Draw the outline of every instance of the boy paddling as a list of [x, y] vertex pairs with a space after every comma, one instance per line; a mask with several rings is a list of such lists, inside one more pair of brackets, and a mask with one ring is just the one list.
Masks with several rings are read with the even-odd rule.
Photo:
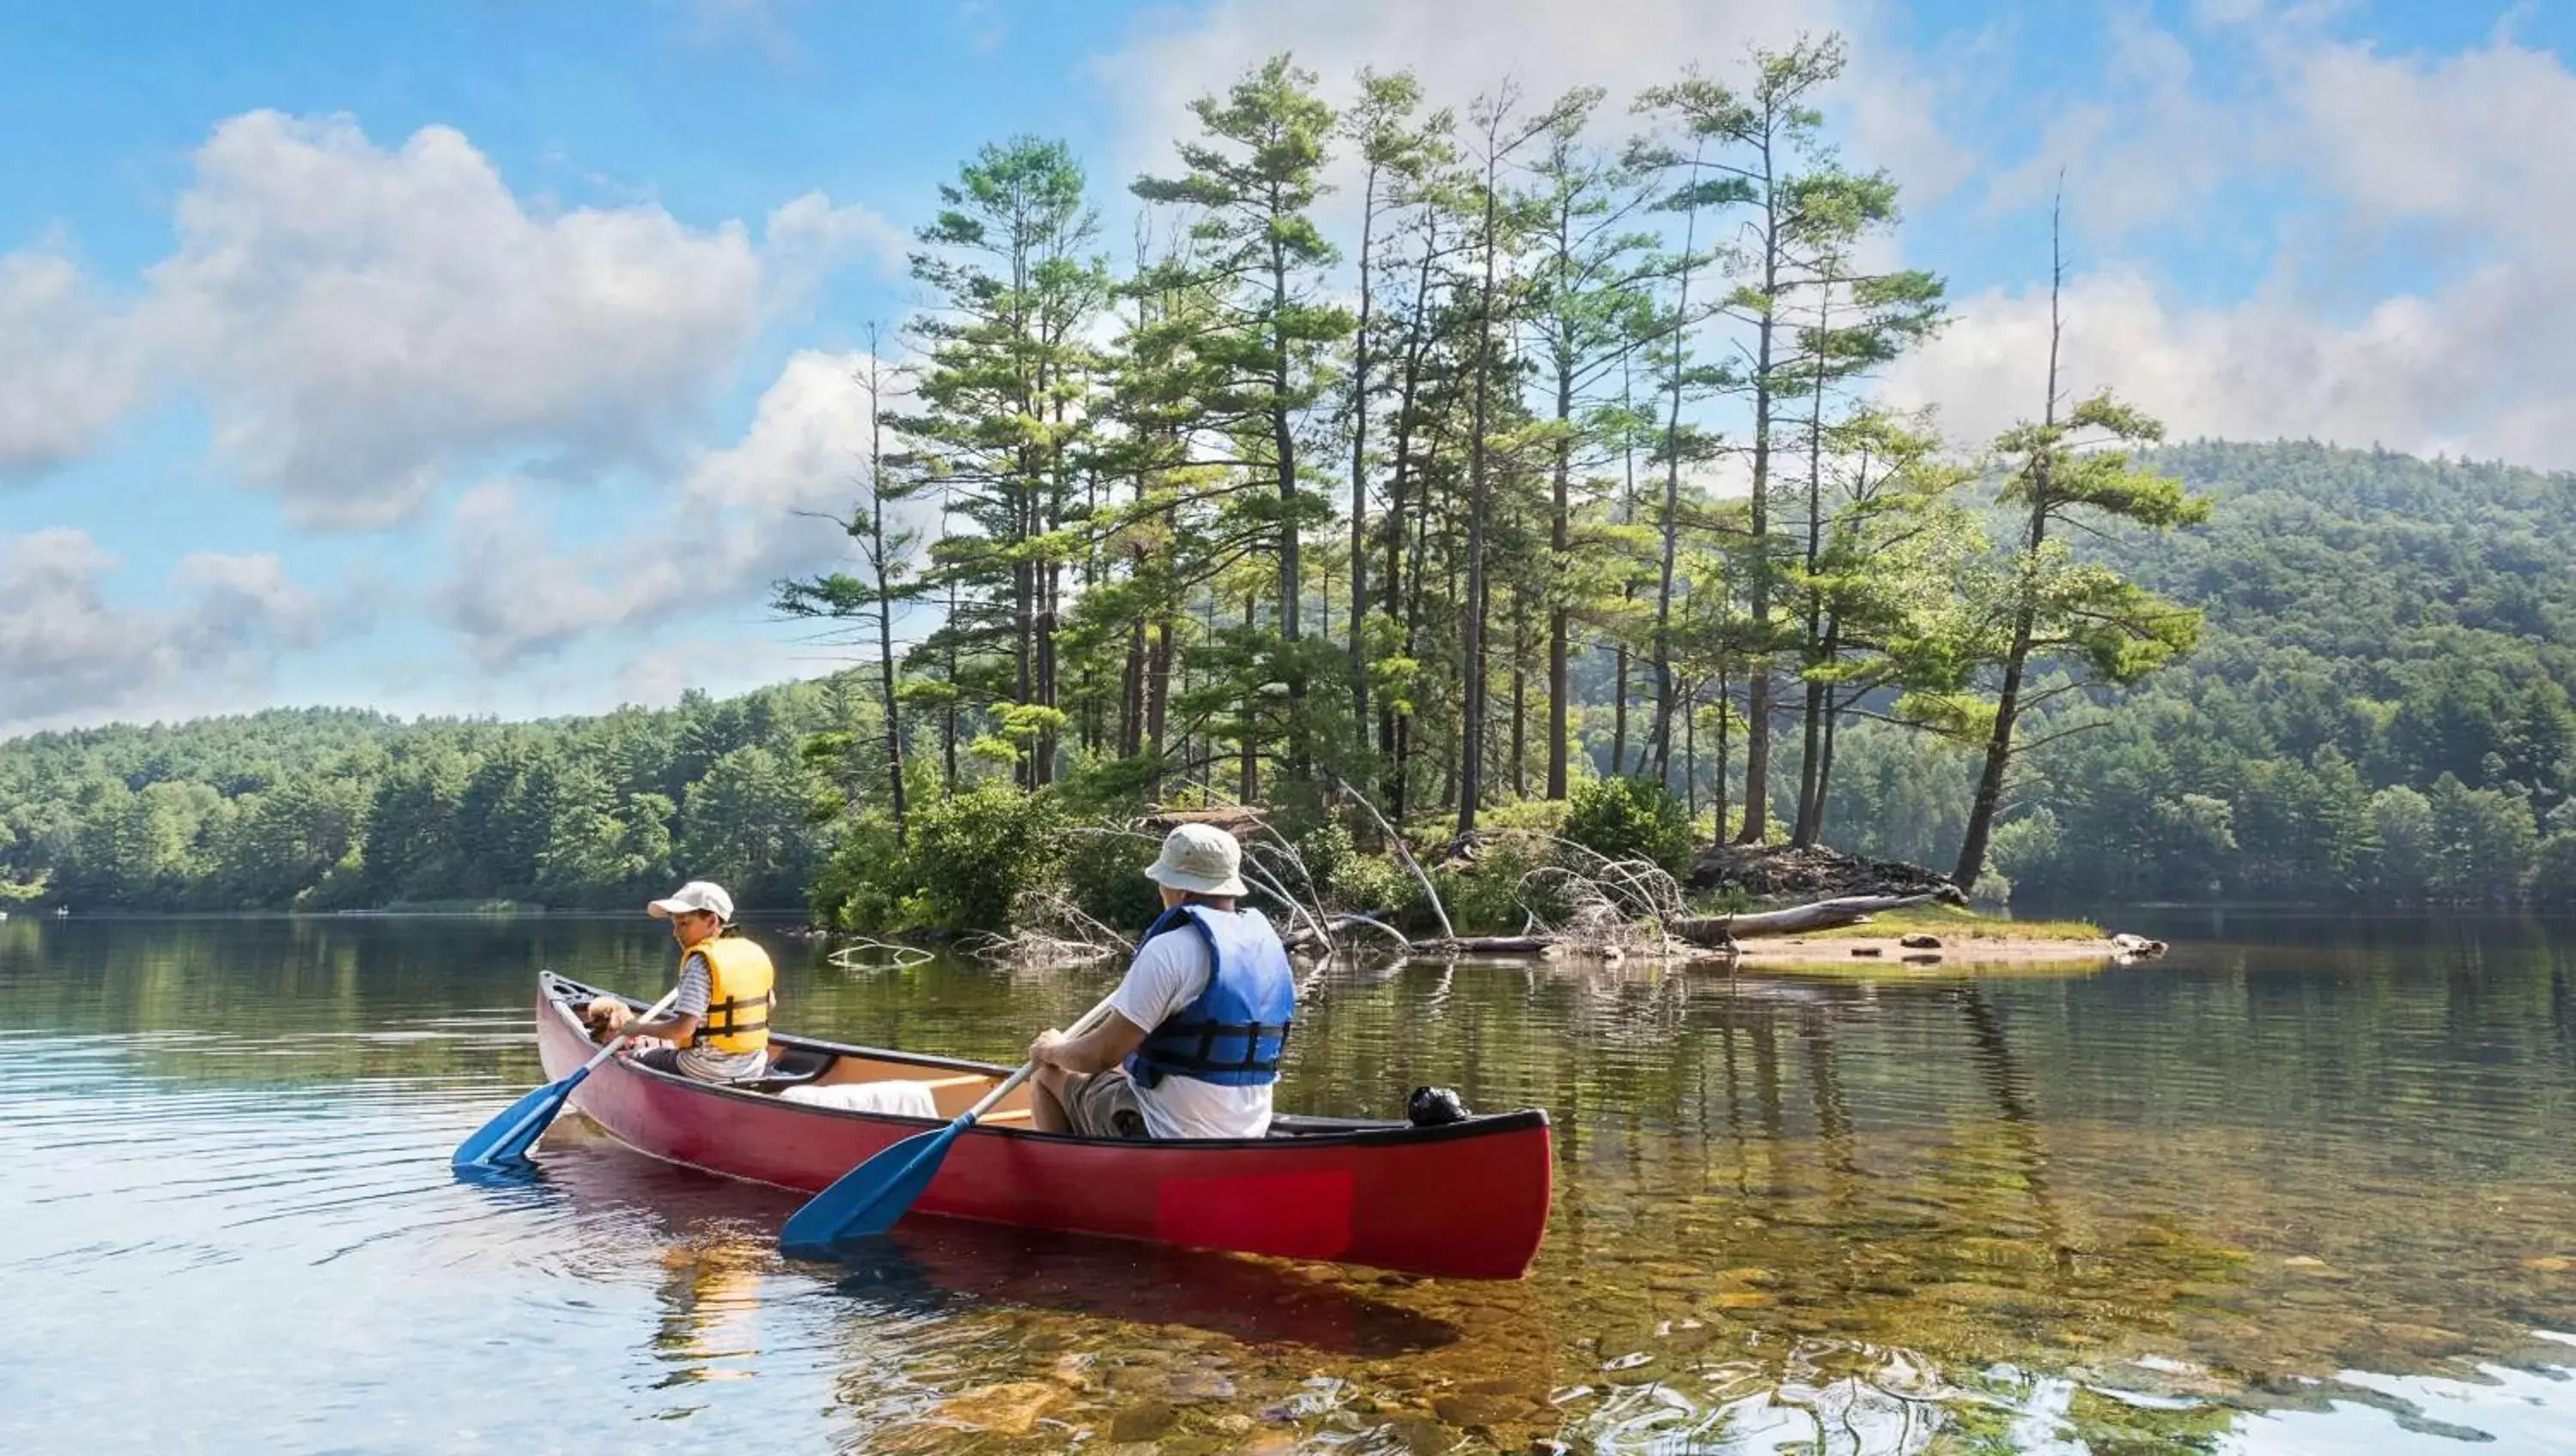
[[728, 892], [712, 882], [694, 881], [646, 907], [653, 918], [668, 919], [681, 956], [680, 992], [667, 1014], [630, 1025], [622, 1006], [615, 1007], [595, 1034], [602, 1041], [624, 1029], [636, 1037], [664, 1040], [672, 1045], [634, 1053], [637, 1064], [703, 1081], [724, 1082], [763, 1075], [767, 1069], [768, 1028], [774, 1003], [774, 968], [766, 952], [731, 926], [734, 907]]

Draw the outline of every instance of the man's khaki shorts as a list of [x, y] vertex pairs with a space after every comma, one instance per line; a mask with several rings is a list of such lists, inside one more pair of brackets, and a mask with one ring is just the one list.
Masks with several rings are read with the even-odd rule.
[[1125, 1068], [1113, 1068], [1102, 1072], [1067, 1076], [1061, 1098], [1073, 1132], [1081, 1137], [1105, 1140], [1143, 1140], [1149, 1136], [1135, 1084]]

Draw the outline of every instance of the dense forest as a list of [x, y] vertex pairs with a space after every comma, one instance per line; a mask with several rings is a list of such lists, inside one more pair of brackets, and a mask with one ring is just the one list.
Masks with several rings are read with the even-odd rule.
[[1605, 823], [1605, 782], [1679, 861], [1697, 844], [1826, 843], [1929, 863], [1988, 894], [2512, 899], [2569, 885], [2576, 858], [2567, 581], [2576, 494], [2567, 478], [2299, 446], [2162, 445], [2162, 427], [2110, 395], [2069, 396], [2053, 329], [2025, 422], [1991, 441], [1946, 439], [1936, 416], [1884, 409], [1872, 378], [1943, 325], [1942, 281], [1884, 262], [1901, 200], [1896, 180], [1847, 161], [1829, 139], [1844, 52], [1830, 37], [1615, 101], [1594, 89], [1535, 99], [1504, 85], [1460, 112], [1430, 107], [1410, 75], [1361, 73], [1337, 100], [1284, 56], [1197, 103], [1169, 168], [1132, 181], [1114, 229], [1095, 181], [1063, 144], [1026, 137], [986, 146], [942, 190], [911, 267], [926, 306], [873, 346], [850, 396], [874, 433], [847, 520], [848, 570], [777, 585], [775, 608], [849, 645], [850, 672], [737, 700], [525, 726], [296, 711], [177, 727], [40, 735], [0, 749], [0, 894], [102, 907], [336, 907], [490, 899], [614, 906], [681, 872], [867, 928], [976, 928], [1008, 914], [1011, 877], [1045, 876], [1062, 825], [1164, 803], [1262, 802], [1318, 846], [1374, 842], [1381, 812], [1432, 856], [1514, 829]]
[[[2148, 538], [2112, 533], [2085, 546], [2205, 616], [2199, 647], [2115, 705], [2079, 703], [2048, 710], [2029, 757], [1989, 859], [2025, 903], [2144, 897], [2433, 902], [2576, 901], [2576, 576], [2576, 477], [2303, 444], [2190, 444], [2144, 457], [2215, 499], [2207, 526]], [[1882, 723], [1855, 729], [1856, 767], [1839, 777], [1833, 815], [1850, 847], [1899, 857], [1930, 858], [1955, 842], [1968, 807], [1964, 770]]]

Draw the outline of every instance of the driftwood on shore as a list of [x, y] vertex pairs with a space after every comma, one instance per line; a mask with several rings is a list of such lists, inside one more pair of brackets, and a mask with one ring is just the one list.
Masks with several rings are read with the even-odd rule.
[[1866, 923], [1873, 914], [1934, 903], [1941, 897], [1929, 894], [1840, 897], [1777, 910], [1730, 915], [1682, 918], [1668, 927], [1675, 937], [1699, 945], [1728, 949], [1742, 939], [1789, 935]]
[[[1661, 927], [1671, 940], [1701, 950], [1731, 953], [1740, 940], [1794, 935], [1867, 923], [1873, 914], [1933, 903], [1939, 898], [1929, 894], [1904, 896], [1852, 896], [1774, 910], [1729, 915], [1677, 917]], [[1336, 938], [1362, 924], [1389, 938], [1409, 953], [1425, 955], [1490, 954], [1546, 954], [1597, 948], [1578, 938], [1546, 933], [1478, 936], [1448, 936], [1418, 940], [1405, 937], [1381, 920], [1364, 916], [1335, 916], [1324, 928]], [[1286, 940], [1292, 950], [1319, 950], [1325, 943], [1315, 932], [1301, 927]], [[1656, 953], [1652, 946], [1623, 949], [1622, 954]]]

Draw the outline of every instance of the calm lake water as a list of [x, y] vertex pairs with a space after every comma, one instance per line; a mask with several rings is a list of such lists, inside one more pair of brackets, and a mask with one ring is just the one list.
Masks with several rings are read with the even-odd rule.
[[[1455, 1085], [1477, 1109], [1540, 1104], [1556, 1117], [1560, 1191], [1539, 1269], [1519, 1284], [1443, 1283], [920, 1222], [862, 1269], [787, 1263], [770, 1250], [794, 1199], [651, 1163], [567, 1116], [521, 1186], [460, 1185], [445, 1166], [454, 1141], [539, 1078], [527, 1008], [540, 966], [658, 995], [671, 955], [646, 920], [11, 921], [0, 925], [0, 1389], [0, 1451], [1023, 1452], [1597, 1452], [2576, 1452], [2576, 925], [2163, 913], [2119, 922], [2177, 942], [2165, 961], [2075, 974], [1954, 975], [1892, 968], [1808, 977], [1479, 962], [1330, 970], [1314, 980], [1280, 1103], [1306, 1113], [1391, 1115], [1416, 1083]], [[1014, 1060], [1036, 1027], [1080, 1014], [1111, 972], [1008, 973], [962, 964], [850, 972], [778, 937], [785, 1024], [867, 1043]]]

